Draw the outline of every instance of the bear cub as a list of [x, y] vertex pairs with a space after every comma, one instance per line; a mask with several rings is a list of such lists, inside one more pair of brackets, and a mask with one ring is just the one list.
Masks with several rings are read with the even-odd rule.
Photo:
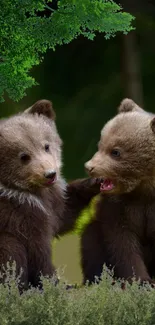
[[51, 260], [51, 239], [73, 228], [76, 219], [81, 211], [100, 190], [100, 181], [92, 178], [82, 180], [78, 180], [70, 184], [66, 184], [61, 175], [61, 153], [62, 141], [57, 131], [55, 123], [55, 114], [51, 102], [46, 100], [40, 100], [25, 111], [9, 118], [1, 121], [0, 128], [0, 232], [0, 271], [4, 273], [5, 279], [5, 267], [8, 261], [15, 261], [17, 274], [18, 276], [22, 270], [20, 282], [20, 288], [28, 288], [29, 284], [34, 286], [38, 286], [40, 282], [40, 275], [48, 276], [52, 276], [55, 270]]
[[152, 114], [145, 111], [129, 99], [124, 99], [120, 105], [118, 114], [103, 127], [100, 140], [98, 144], [98, 150], [92, 158], [85, 165], [87, 172], [93, 177], [103, 177], [103, 181], [100, 188], [100, 197], [96, 207], [96, 214], [95, 218], [84, 230], [81, 241], [81, 252], [82, 256], [81, 261], [84, 278], [84, 282], [88, 280], [93, 283], [96, 275], [100, 279], [104, 264], [113, 269], [114, 277], [124, 279], [132, 283], [132, 277], [134, 276], [143, 282], [147, 281], [153, 283], [153, 278], [155, 275], [155, 118]]

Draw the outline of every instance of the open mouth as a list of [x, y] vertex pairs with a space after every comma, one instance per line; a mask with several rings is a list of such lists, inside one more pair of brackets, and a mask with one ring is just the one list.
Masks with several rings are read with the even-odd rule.
[[54, 175], [54, 176], [46, 181], [46, 184], [49, 185], [50, 185], [56, 182], [56, 175]]
[[112, 180], [108, 179], [106, 179], [101, 183], [100, 188], [100, 190], [101, 192], [106, 191], [110, 191], [114, 189], [115, 187], [114, 182], [113, 184]]

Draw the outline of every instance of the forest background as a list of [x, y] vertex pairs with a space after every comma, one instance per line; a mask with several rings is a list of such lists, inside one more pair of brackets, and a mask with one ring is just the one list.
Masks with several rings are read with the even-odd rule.
[[[128, 12], [136, 18], [132, 24], [136, 28], [127, 35], [119, 33], [107, 40], [102, 33], [97, 33], [93, 41], [86, 38], [82, 35], [68, 44], [57, 46], [55, 51], [51, 50], [47, 51], [41, 64], [32, 69], [31, 74], [39, 84], [26, 90], [26, 96], [17, 102], [13, 100], [6, 94], [4, 95], [5, 102], [0, 103], [0, 117], [8, 116], [24, 109], [30, 106], [39, 99], [46, 98], [52, 100], [57, 116], [57, 126], [64, 143], [63, 160], [64, 164], [63, 173], [67, 181], [70, 181], [77, 178], [85, 177], [84, 164], [95, 152], [100, 135], [100, 131], [102, 127], [116, 112], [117, 107], [122, 99], [126, 97], [132, 98], [138, 104], [147, 110], [155, 112], [155, 85], [154, 81], [155, 75], [155, 4], [150, 0], [124, 0], [116, 2], [122, 5], [123, 11]], [[56, 242], [54, 246], [54, 259], [57, 267], [61, 267], [65, 266], [64, 273], [65, 277], [71, 282], [81, 282], [81, 276], [79, 250], [79, 236], [75, 234], [71, 234]], [[57, 9], [57, 1], [53, 0], [51, 8]], [[4, 60], [0, 58], [1, 64]]]

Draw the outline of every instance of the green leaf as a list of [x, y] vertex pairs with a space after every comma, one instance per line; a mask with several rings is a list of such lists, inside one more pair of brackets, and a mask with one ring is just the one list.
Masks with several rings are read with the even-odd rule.
[[[55, 50], [56, 46], [70, 43], [74, 39], [81, 35], [86, 36], [89, 40], [93, 40], [96, 32], [104, 33], [106, 39], [114, 36], [118, 32], [122, 32], [126, 34], [134, 28], [130, 25], [134, 18], [128, 13], [122, 12], [121, 7], [112, 1], [102, 0], [64, 0], [58, 1], [58, 9], [54, 10], [50, 8], [50, 1], [40, 0], [1, 0], [0, 11], [0, 99], [3, 102], [5, 91], [9, 97], [15, 101], [20, 100], [25, 94], [26, 89], [31, 87], [36, 84], [35, 80], [30, 76], [30, 72], [33, 67], [40, 64], [44, 55], [48, 49]], [[46, 9], [49, 11], [49, 17], [38, 15]]]

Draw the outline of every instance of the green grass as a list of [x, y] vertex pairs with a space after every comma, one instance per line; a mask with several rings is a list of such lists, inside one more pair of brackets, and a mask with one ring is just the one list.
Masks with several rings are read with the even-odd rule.
[[82, 274], [80, 264], [80, 237], [85, 227], [94, 217], [94, 213], [95, 205], [98, 199], [98, 197], [96, 197], [91, 203], [89, 207], [84, 210], [79, 217], [76, 223], [75, 230], [72, 232], [62, 237], [58, 240], [54, 240], [53, 245], [53, 261], [55, 266], [59, 269], [59, 268], [63, 269], [63, 273], [65, 278], [71, 283], [81, 283], [82, 281]]
[[54, 241], [53, 250], [53, 261], [55, 266], [58, 270], [61, 269], [61, 274], [63, 269], [63, 275], [68, 282], [73, 284], [74, 283], [79, 283], [79, 285], [82, 281], [82, 276], [80, 264], [80, 237], [76, 234], [72, 234], [64, 236], [58, 240]]

